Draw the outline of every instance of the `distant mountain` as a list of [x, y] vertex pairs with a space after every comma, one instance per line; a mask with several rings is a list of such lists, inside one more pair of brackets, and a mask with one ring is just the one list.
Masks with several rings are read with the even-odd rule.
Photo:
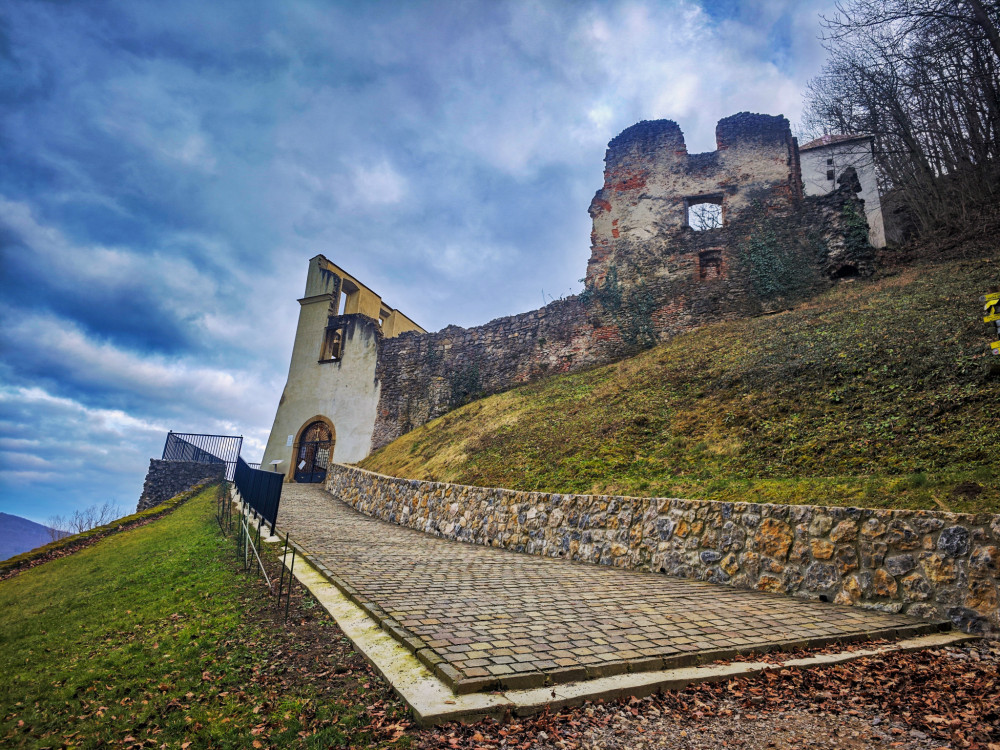
[[[48, 543], [52, 540], [51, 531], [48, 527], [18, 516], [0, 512], [0, 560], [4, 560]], [[61, 535], [67, 535], [63, 531]]]

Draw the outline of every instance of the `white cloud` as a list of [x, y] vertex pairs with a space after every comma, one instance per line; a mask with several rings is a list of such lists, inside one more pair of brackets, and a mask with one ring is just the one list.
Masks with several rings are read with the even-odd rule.
[[[30, 204], [0, 196], [0, 223], [14, 231], [27, 247], [35, 267], [44, 270], [47, 281], [63, 288], [113, 289], [133, 286], [138, 282], [157, 287], [159, 299], [169, 302], [173, 299], [175, 309], [187, 309], [191, 299], [210, 300], [217, 292], [217, 283], [209, 276], [200, 272], [186, 259], [170, 256], [166, 251], [154, 252], [93, 244], [81, 244], [70, 241], [58, 228], [39, 223]], [[190, 239], [182, 234], [177, 239]]]
[[[5, 349], [33, 359], [42, 370], [53, 372], [65, 367], [67, 372], [62, 379], [93, 392], [117, 392], [131, 395], [131, 400], [150, 399], [158, 409], [186, 415], [200, 408], [211, 419], [240, 414], [252, 423], [265, 421], [273, 405], [269, 399], [272, 383], [261, 383], [248, 368], [223, 369], [201, 366], [188, 360], [125, 350], [107, 342], [94, 341], [74, 323], [47, 313], [11, 315], [9, 310], [3, 310], [4, 316], [11, 321], [0, 333], [0, 341]], [[117, 411], [94, 411], [108, 421], [109, 427], [125, 423], [132, 417]], [[141, 419], [127, 424], [131, 427], [146, 423]], [[39, 391], [29, 402], [43, 400]]]
[[357, 197], [361, 202], [374, 205], [394, 204], [400, 202], [406, 194], [406, 179], [385, 159], [373, 165], [354, 167], [353, 184]]

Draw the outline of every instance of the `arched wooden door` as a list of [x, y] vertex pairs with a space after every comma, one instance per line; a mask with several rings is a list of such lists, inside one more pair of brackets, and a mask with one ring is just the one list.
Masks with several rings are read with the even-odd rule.
[[295, 481], [299, 483], [318, 483], [325, 481], [328, 465], [333, 452], [334, 442], [331, 427], [322, 421], [315, 421], [308, 425], [301, 434], [297, 455], [295, 461]]

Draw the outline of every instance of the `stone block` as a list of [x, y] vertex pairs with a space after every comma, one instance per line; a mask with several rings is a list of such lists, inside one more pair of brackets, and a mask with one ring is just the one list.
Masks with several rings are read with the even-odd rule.
[[903, 577], [900, 582], [903, 592], [903, 598], [908, 601], [924, 601], [930, 598], [933, 592], [933, 589], [926, 579], [918, 573], [912, 573]]
[[811, 552], [813, 557], [817, 560], [829, 560], [833, 555], [835, 549], [834, 544], [827, 540], [819, 538], [811, 540]]
[[882, 568], [880, 568], [874, 572], [872, 590], [875, 595], [881, 597], [896, 598], [898, 591], [898, 586], [895, 578]]
[[901, 554], [887, 557], [884, 562], [886, 570], [893, 576], [899, 576], [904, 575], [915, 568], [918, 563], [912, 554]]
[[969, 553], [970, 543], [970, 534], [969, 530], [961, 526], [953, 526], [943, 530], [940, 534], [937, 541], [937, 549], [946, 557], [952, 558], [964, 556]]
[[772, 518], [763, 520], [755, 533], [756, 549], [760, 554], [782, 560], [787, 558], [793, 539], [792, 531], [788, 524]]
[[810, 591], [819, 591], [832, 589], [839, 582], [839, 576], [834, 565], [826, 563], [814, 562], [807, 569], [805, 575], [803, 584], [806, 589]]
[[858, 530], [858, 526], [856, 522], [852, 520], [844, 520], [837, 524], [830, 533], [830, 540], [837, 544], [852, 541], [857, 538]]

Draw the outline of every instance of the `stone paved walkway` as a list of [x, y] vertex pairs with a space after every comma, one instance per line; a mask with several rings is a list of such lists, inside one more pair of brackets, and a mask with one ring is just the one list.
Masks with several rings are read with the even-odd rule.
[[284, 485], [278, 524], [345, 593], [381, 621], [384, 628], [410, 648], [459, 693], [499, 687], [524, 688], [635, 671], [656, 670], [730, 657], [735, 653], [932, 632], [936, 624], [907, 617], [664, 576], [517, 553], [443, 539], [367, 517], [313, 485]]

